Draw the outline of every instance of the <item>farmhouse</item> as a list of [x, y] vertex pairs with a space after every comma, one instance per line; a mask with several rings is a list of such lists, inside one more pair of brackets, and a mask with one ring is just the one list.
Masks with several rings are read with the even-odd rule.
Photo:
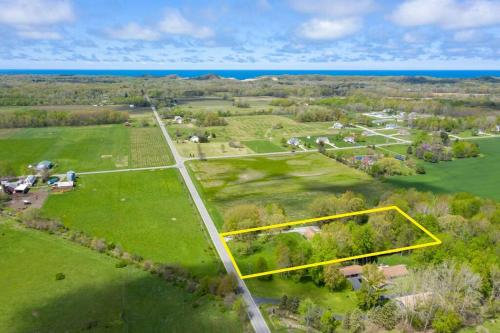
[[290, 138], [287, 142], [287, 144], [294, 146], [299, 146], [300, 144], [300, 140], [298, 138], [294, 137]]
[[335, 122], [332, 127], [334, 129], [341, 129], [345, 126], [343, 124], [339, 122]]
[[329, 137], [318, 137], [316, 140], [316, 144], [329, 144], [330, 142], [328, 138]]
[[355, 140], [353, 136], [348, 136], [343, 139], [344, 142], [354, 144], [355, 142]]
[[47, 160], [45, 160], [38, 163], [35, 168], [38, 171], [42, 171], [51, 169], [54, 166], [52, 162]]
[[345, 276], [343, 277], [349, 278], [356, 277], [360, 277], [362, 272], [362, 266], [358, 265], [349, 265], [351, 266], [347, 266], [339, 268], [340, 272]]

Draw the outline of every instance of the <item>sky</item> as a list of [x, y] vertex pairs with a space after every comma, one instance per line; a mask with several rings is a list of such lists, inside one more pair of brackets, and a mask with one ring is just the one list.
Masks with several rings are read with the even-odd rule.
[[98, 0], [0, 0], [0, 68], [9, 69], [308, 69], [500, 69], [500, 0], [402, 0], [398, 1], [354, 0], [255, 0], [251, 1], [211, 0], [158, 1]]

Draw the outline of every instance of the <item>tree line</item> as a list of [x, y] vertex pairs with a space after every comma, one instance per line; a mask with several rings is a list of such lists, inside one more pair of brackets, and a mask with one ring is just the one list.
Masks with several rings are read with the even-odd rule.
[[129, 113], [125, 111], [102, 110], [80, 111], [53, 111], [28, 109], [30, 110], [11, 111], [0, 113], [0, 128], [19, 128], [38, 127], [61, 126], [81, 126], [107, 124], [117, 124], [126, 122], [129, 118]]

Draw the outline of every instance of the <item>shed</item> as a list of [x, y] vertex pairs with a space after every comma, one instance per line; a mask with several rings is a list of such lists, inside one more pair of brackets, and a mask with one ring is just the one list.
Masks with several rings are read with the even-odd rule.
[[31, 175], [27, 177], [24, 181], [24, 183], [28, 184], [29, 186], [33, 186], [36, 182], [37, 179], [35, 175]]
[[36, 170], [39, 171], [47, 170], [51, 169], [54, 165], [51, 161], [46, 160], [39, 162], [36, 166]]
[[23, 183], [14, 188], [14, 192], [17, 193], [28, 193], [29, 189], [29, 185], [25, 183]]

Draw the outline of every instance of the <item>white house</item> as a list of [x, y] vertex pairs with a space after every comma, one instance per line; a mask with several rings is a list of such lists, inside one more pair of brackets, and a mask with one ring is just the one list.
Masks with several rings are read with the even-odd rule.
[[200, 138], [198, 136], [194, 135], [195, 136], [191, 136], [190, 141], [194, 143], [198, 143], [200, 142]]
[[347, 136], [349, 137], [345, 137], [343, 140], [344, 142], [354, 144], [355, 142], [355, 140], [353, 136]]
[[318, 137], [316, 140], [316, 144], [329, 144], [330, 142], [328, 138], [329, 137]]
[[173, 121], [178, 124], [182, 124], [183, 123], [183, 119], [182, 116], [174, 116], [174, 120]]
[[334, 129], [341, 129], [345, 126], [343, 124], [339, 122], [335, 122], [332, 127]]
[[299, 138], [293, 137], [291, 138], [287, 141], [287, 144], [294, 146], [299, 146], [300, 142]]

